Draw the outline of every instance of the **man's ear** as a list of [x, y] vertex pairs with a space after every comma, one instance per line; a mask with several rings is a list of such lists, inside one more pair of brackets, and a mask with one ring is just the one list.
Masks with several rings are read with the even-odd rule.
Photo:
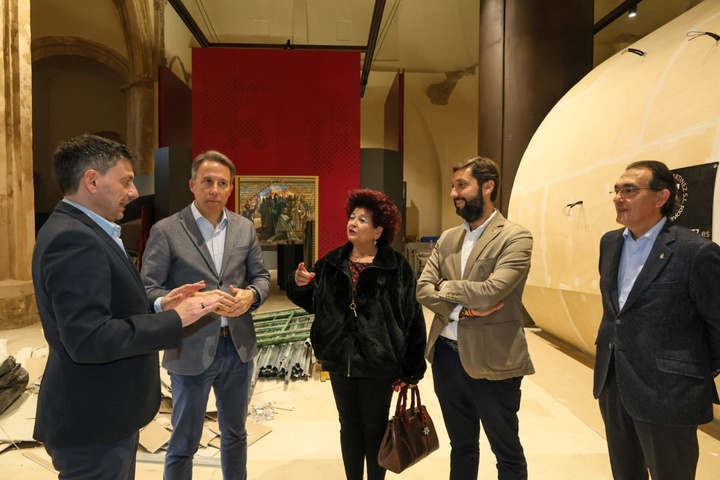
[[496, 185], [494, 180], [488, 180], [482, 184], [482, 193], [483, 195], [488, 194], [488, 196], [492, 192]]
[[88, 169], [83, 175], [81, 182], [87, 191], [94, 194], [97, 190], [97, 182], [100, 176], [98, 172], [92, 169]]
[[667, 188], [657, 192], [656, 203], [657, 208], [661, 208], [669, 201], [670, 193], [670, 192]]

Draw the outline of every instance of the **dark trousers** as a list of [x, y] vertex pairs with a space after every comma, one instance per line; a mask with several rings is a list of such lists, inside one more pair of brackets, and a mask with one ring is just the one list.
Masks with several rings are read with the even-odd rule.
[[59, 472], [58, 480], [133, 480], [135, 476], [136, 458], [139, 436], [137, 432], [129, 436], [106, 444], [76, 447], [54, 447], [46, 444], [45, 447], [52, 460], [53, 467]]
[[614, 365], [611, 364], [605, 386], [599, 397], [599, 404], [602, 417], [604, 421], [612, 472], [614, 480], [648, 480], [648, 469], [653, 480], [694, 480], [699, 454], [697, 435], [697, 426], [673, 426], [653, 424], [633, 419], [624, 408], [619, 392], [615, 375]]
[[196, 376], [171, 374], [173, 405], [171, 420], [173, 431], [168, 445], [163, 478], [167, 480], [188, 480], [192, 478], [193, 457], [198, 448], [201, 438], [210, 388], [214, 389], [218, 414], [218, 421], [221, 433], [221, 468], [223, 478], [229, 480], [246, 480], [247, 442], [246, 422], [253, 365], [252, 361], [246, 363], [241, 360], [233, 344], [232, 336], [220, 337], [214, 360], [206, 371]]
[[520, 406], [522, 377], [518, 377], [496, 381], [472, 378], [465, 371], [459, 359], [459, 354], [443, 341], [439, 339], [435, 344], [435, 350], [432, 366], [435, 392], [439, 400], [445, 424], [451, 443], [451, 459], [450, 480], [477, 480], [479, 465], [479, 440], [481, 424], [484, 429], [492, 450], [497, 458], [498, 480], [527, 480], [527, 464], [519, 437], [519, 423], [517, 415]]
[[390, 416], [389, 410], [393, 392], [392, 385], [396, 378], [351, 378], [331, 373], [331, 381], [335, 402], [339, 413], [341, 450], [347, 480], [363, 480], [364, 465], [367, 464], [367, 480], [384, 480], [386, 471], [377, 464], [378, 451]]

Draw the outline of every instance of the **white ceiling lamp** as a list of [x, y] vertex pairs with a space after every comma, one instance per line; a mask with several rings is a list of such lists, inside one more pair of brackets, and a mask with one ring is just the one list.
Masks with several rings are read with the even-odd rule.
[[628, 16], [631, 18], [635, 17], [637, 14], [637, 4], [633, 4], [629, 7], [628, 12]]

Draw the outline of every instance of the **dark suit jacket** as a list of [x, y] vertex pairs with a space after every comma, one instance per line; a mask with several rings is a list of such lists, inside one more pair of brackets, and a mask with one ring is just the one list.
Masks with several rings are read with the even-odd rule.
[[38, 308], [49, 349], [49, 355], [39, 394], [34, 438], [57, 447], [91, 445], [117, 440], [132, 434], [152, 420], [159, 408], [160, 394], [158, 350], [176, 345], [180, 339], [182, 324], [175, 310], [158, 314], [149, 314], [149, 304], [139, 274], [132, 263], [114, 240], [83, 212], [61, 201], [39, 232], [32, 262], [32, 272]]
[[605, 383], [610, 362], [613, 356], [620, 395], [627, 412], [636, 420], [665, 425], [697, 425], [711, 421], [713, 417], [712, 403], [718, 399], [712, 372], [720, 367], [720, 246], [683, 227], [673, 225], [668, 221], [661, 231], [622, 309], [618, 305], [618, 272], [623, 243], [622, 229], [606, 233], [600, 242], [600, 284], [603, 306], [603, 316], [597, 337], [594, 379], [594, 396], [599, 397]]
[[[238, 214], [227, 211], [228, 221], [223, 261], [220, 271], [216, 271], [214, 262], [188, 204], [182, 211], [160, 221], [153, 226], [143, 258], [142, 267], [143, 281], [150, 300], [154, 302], [157, 298], [165, 295], [172, 289], [185, 284], [205, 280], [207, 290], [221, 289], [228, 292], [231, 284], [238, 288], [251, 284], [258, 291], [262, 304], [269, 294], [270, 278], [268, 270], [264, 267], [261, 248], [252, 222]], [[196, 375], [205, 371], [213, 361], [219, 341], [221, 318], [219, 314], [211, 313], [184, 330], [181, 344], [176, 348], [167, 350], [163, 357], [163, 366], [171, 372], [184, 375]], [[232, 339], [240, 357], [244, 362], [250, 362], [258, 352], [254, 325], [249, 311], [238, 317], [228, 319]]]

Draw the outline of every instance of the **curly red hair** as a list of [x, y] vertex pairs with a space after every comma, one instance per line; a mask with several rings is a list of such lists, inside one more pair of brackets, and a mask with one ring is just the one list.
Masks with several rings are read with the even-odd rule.
[[402, 217], [397, 207], [387, 195], [381, 192], [369, 189], [358, 189], [349, 191], [345, 205], [345, 209], [348, 219], [356, 208], [362, 208], [367, 210], [372, 215], [372, 222], [374, 227], [383, 227], [383, 231], [379, 239], [391, 244], [400, 228]]

